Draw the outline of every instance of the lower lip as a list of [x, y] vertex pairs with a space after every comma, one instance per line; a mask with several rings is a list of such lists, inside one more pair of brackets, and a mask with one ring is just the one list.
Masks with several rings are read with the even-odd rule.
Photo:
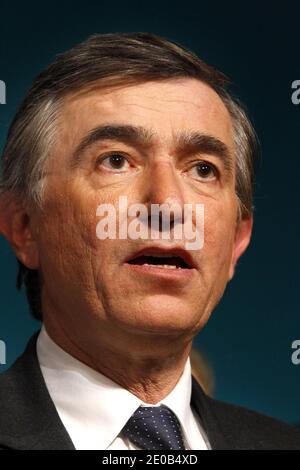
[[124, 264], [133, 272], [135, 272], [138, 274], [154, 277], [167, 280], [177, 281], [190, 280], [194, 276], [197, 270], [193, 268], [189, 269], [179, 269], [162, 268], [154, 266], [144, 265], [138, 265], [127, 263]]

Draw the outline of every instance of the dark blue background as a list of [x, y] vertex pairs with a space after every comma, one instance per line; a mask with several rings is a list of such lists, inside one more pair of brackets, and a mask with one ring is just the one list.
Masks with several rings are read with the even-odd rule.
[[[0, 146], [3, 146], [9, 123], [20, 101], [35, 75], [52, 60], [54, 55], [70, 47], [95, 32], [138, 31], [149, 31], [159, 34], [190, 48], [205, 60], [230, 76], [235, 84], [233, 90], [247, 106], [261, 141], [263, 159], [256, 188], [254, 233], [250, 247], [240, 262], [234, 280], [230, 283], [222, 300], [204, 331], [196, 338], [195, 345], [205, 351], [215, 370], [216, 380], [215, 396], [220, 399], [240, 404], [291, 422], [300, 422], [300, 367], [291, 363], [291, 342], [300, 338], [299, 291], [299, 241], [300, 107], [291, 103], [291, 81], [300, 79], [299, 34], [300, 7], [296, 3], [284, 2], [281, 7], [269, 3], [264, 7], [249, 1], [237, 3], [222, 2], [222, 6], [214, 2], [187, 1], [175, 2], [96, 2], [86, 1], [81, 3], [60, 1], [16, 3], [2, 0], [0, 8], [0, 79], [5, 81], [7, 86], [7, 105], [0, 105]], [[0, 241], [0, 295], [1, 301], [0, 338], [7, 343], [7, 366], [11, 363], [22, 350], [31, 332], [40, 326], [30, 319], [24, 295], [15, 291], [16, 263], [8, 245], [2, 237]]]

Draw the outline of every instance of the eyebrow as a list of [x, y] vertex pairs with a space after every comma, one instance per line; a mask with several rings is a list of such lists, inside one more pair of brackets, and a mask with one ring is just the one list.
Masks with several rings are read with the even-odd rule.
[[[85, 151], [90, 147], [97, 142], [108, 140], [118, 141], [137, 146], [144, 147], [148, 147], [154, 144], [155, 140], [155, 133], [148, 129], [141, 126], [137, 126], [117, 124], [108, 124], [99, 126], [91, 130], [81, 141], [75, 150], [73, 154], [71, 163], [72, 167], [77, 167], [82, 160]], [[196, 131], [189, 132], [185, 131], [176, 135], [175, 139], [177, 151], [181, 152], [192, 153], [201, 152], [217, 156], [223, 161], [225, 169], [229, 172], [232, 172], [232, 168], [233, 162], [230, 150], [224, 142], [214, 136]]]

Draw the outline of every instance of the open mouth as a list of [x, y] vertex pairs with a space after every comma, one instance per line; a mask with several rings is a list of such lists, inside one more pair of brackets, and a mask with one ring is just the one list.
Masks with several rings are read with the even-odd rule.
[[153, 255], [142, 255], [128, 261], [129, 264], [140, 265], [159, 268], [172, 269], [192, 269], [181, 257], [172, 255], [161, 255], [157, 256]]

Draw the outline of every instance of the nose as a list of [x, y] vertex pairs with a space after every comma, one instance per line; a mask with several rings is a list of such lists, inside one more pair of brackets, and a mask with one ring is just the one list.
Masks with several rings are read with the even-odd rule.
[[[169, 210], [170, 218], [170, 224], [174, 224], [176, 221], [182, 223], [182, 219], [184, 204], [184, 197], [183, 188], [180, 181], [179, 176], [176, 172], [174, 165], [171, 161], [161, 160], [152, 161], [148, 172], [143, 183], [143, 189], [144, 199], [148, 207], [148, 213], [150, 218], [151, 210], [151, 205], [156, 204], [165, 206], [167, 211], [173, 207], [175, 210]], [[163, 208], [159, 213], [160, 221], [164, 213]]]

